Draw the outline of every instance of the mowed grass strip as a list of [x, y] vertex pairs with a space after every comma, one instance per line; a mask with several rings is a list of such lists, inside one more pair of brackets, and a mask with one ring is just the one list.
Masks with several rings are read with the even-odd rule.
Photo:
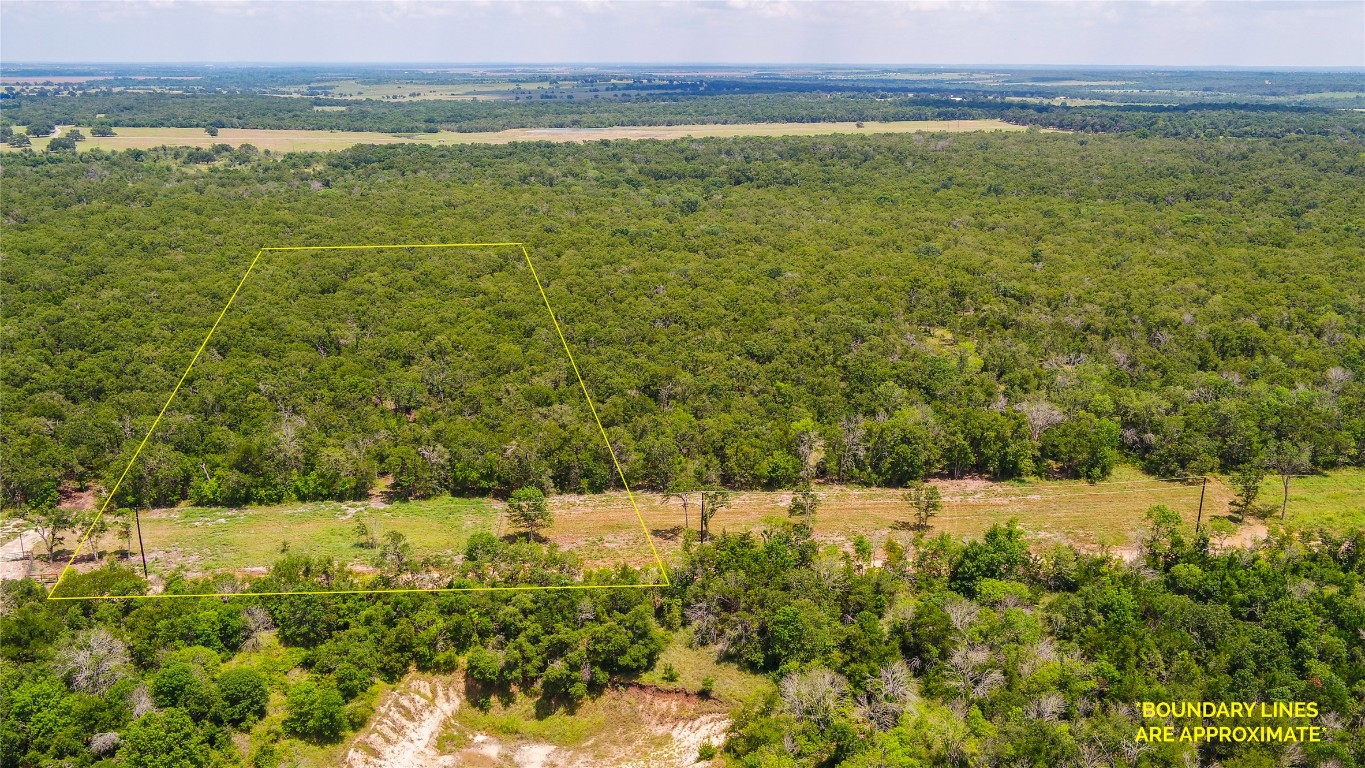
[[375, 508], [363, 502], [340, 503], [330, 502], [233, 509], [193, 507], [152, 511], [141, 516], [142, 531], [150, 568], [164, 574], [182, 565], [191, 574], [266, 568], [284, 553], [329, 557], [346, 564], [369, 564], [377, 550], [361, 547], [356, 524], [363, 521], [380, 542], [389, 531], [400, 531], [412, 545], [415, 557], [460, 553], [471, 535], [480, 531], [494, 532], [499, 514], [490, 500], [442, 497]]
[[[219, 143], [237, 147], [246, 144], [274, 152], [337, 151], [361, 144], [391, 144], [418, 143], [436, 145], [474, 144], [502, 144], [527, 141], [578, 142], [608, 139], [650, 139], [665, 140], [691, 137], [808, 136], [848, 133], [889, 133], [993, 131], [1023, 131], [1025, 127], [994, 120], [962, 120], [958, 121], [929, 121], [869, 122], [861, 129], [854, 123], [769, 123], [722, 125], [634, 126], [604, 128], [542, 128], [473, 133], [444, 132], [416, 134], [314, 130], [221, 129], [217, 137], [206, 134], [202, 128], [167, 128], [117, 127], [115, 137], [92, 137], [88, 127], [79, 128], [88, 138], [77, 145], [79, 149], [148, 149], [160, 146], [187, 146], [207, 148]], [[34, 151], [44, 151], [50, 138], [32, 139]], [[0, 145], [0, 151], [21, 151], [6, 145]]]
[[[330, 557], [344, 563], [367, 565], [376, 551], [358, 546], [357, 522], [365, 521], [380, 540], [389, 530], [404, 533], [417, 557], [458, 554], [475, 531], [517, 536], [500, 516], [501, 504], [492, 500], [442, 497], [375, 508], [363, 502], [298, 504], [236, 509], [194, 507], [155, 511], [142, 515], [143, 535], [152, 569], [165, 573], [182, 566], [192, 573], [265, 569], [285, 552]], [[992, 525], [1016, 519], [1037, 545], [1063, 541], [1087, 548], [1132, 545], [1147, 524], [1146, 513], [1154, 505], [1162, 504], [1181, 514], [1186, 528], [1192, 530], [1201, 499], [1199, 482], [1157, 481], [1132, 468], [1120, 468], [1111, 481], [1095, 484], [1078, 481], [934, 481], [944, 496], [944, 508], [931, 522], [930, 534], [941, 532], [964, 538], [978, 538]], [[634, 509], [624, 491], [592, 495], [559, 495], [549, 498], [556, 522], [543, 535], [579, 557], [586, 567], [654, 564], [654, 558]], [[880, 548], [889, 535], [899, 535], [914, 518], [899, 489], [817, 486], [816, 538], [846, 548], [860, 534]], [[1293, 527], [1325, 527], [1341, 530], [1365, 525], [1365, 469], [1345, 469], [1323, 475], [1295, 478], [1291, 485], [1288, 523]], [[712, 533], [756, 531], [787, 519], [791, 492], [741, 492], [712, 519]], [[660, 554], [669, 559], [681, 550], [684, 513], [679, 501], [650, 492], [637, 492], [634, 500]], [[1205, 489], [1204, 520], [1227, 515], [1234, 492], [1216, 477]], [[1266, 478], [1260, 502], [1278, 507], [1281, 488], [1276, 478]], [[685, 523], [696, 530], [698, 509], [694, 497]]]
[[[1146, 511], [1159, 503], [1178, 511], [1192, 530], [1199, 503], [1199, 486], [1152, 480], [1133, 470], [1121, 470], [1113, 482], [1092, 485], [1081, 481], [999, 483], [981, 480], [935, 481], [944, 497], [943, 510], [931, 520], [930, 535], [943, 531], [958, 537], [978, 538], [992, 525], [1014, 519], [1039, 542], [1064, 541], [1086, 547], [1130, 544], [1146, 524]], [[820, 502], [815, 521], [816, 538], [845, 546], [861, 534], [878, 546], [913, 522], [913, 511], [899, 489], [816, 486]], [[712, 533], [755, 531], [788, 518], [789, 492], [746, 492], [733, 495], [730, 506], [718, 512], [710, 523]], [[603, 531], [586, 512], [578, 511], [588, 499], [594, 498], [596, 508], [629, 504], [623, 494], [605, 494], [599, 497], [556, 497], [553, 501], [558, 510], [555, 527], [548, 535], [568, 541], [626, 535], [626, 530]], [[662, 552], [674, 553], [680, 548], [684, 511], [676, 498], [665, 502], [659, 494], [635, 494], [641, 513]], [[1204, 511], [1226, 511], [1226, 496], [1211, 484]], [[697, 505], [694, 497], [689, 513], [691, 529], [697, 529]]]

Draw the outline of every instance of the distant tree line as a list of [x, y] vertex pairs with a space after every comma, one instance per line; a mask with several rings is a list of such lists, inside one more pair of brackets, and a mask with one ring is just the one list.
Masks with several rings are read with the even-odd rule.
[[1294, 134], [1365, 136], [1365, 115], [1356, 112], [1269, 104], [1204, 103], [1172, 105], [1070, 106], [1014, 101], [970, 92], [966, 97], [934, 93], [914, 95], [827, 91], [814, 93], [731, 93], [724, 91], [675, 94], [626, 93], [603, 94], [604, 98], [567, 101], [424, 100], [396, 103], [373, 100], [352, 101], [323, 98], [290, 98], [252, 93], [83, 93], [73, 96], [24, 96], [0, 100], [0, 122], [15, 125], [34, 123], [89, 125], [102, 122], [118, 126], [292, 129], [427, 133], [441, 131], [477, 132], [524, 128], [578, 128], [736, 123], [1000, 119], [1011, 123], [1097, 133], [1132, 132], [1171, 137], [1273, 137]]

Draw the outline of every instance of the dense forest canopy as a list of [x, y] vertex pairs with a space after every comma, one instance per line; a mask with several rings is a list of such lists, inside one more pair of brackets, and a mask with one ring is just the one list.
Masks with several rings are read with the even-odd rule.
[[[1030, 133], [751, 139], [450, 147], [361, 147], [335, 154], [262, 157], [250, 147], [8, 155], [4, 161], [5, 279], [2, 488], [9, 506], [49, 498], [56, 483], [112, 485], [259, 245], [527, 241], [629, 481], [647, 489], [692, 484], [782, 488], [822, 479], [900, 486], [933, 474], [1104, 476], [1123, 459], [1165, 476], [1235, 469], [1290, 452], [1321, 468], [1365, 461], [1365, 305], [1361, 143], [1348, 135], [1201, 141]], [[548, 491], [601, 491], [616, 482], [519, 253], [269, 253], [120, 493], [119, 504], [236, 503], [361, 496], [384, 473], [398, 495], [485, 494], [536, 484]]]

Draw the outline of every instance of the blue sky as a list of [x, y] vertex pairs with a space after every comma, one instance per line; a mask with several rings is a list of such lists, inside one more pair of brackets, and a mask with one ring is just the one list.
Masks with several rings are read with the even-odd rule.
[[998, 0], [899, 2], [424, 2], [389, 0], [366, 2], [257, 2], [250, 0], [3, 1], [0, 5], [0, 62], [343, 62], [542, 63], [546, 62], [914, 64], [939, 65], [1365, 66], [1365, 0], [1248, 2], [1234, 0], [1195, 2], [1104, 1], [1050, 2]]

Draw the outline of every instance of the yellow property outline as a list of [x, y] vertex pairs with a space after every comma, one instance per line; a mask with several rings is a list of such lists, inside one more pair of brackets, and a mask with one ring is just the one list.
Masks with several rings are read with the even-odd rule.
[[[667, 568], [659, 553], [627, 482], [616, 455], [543, 286], [537, 274], [527, 246], [521, 242], [499, 242], [495, 243], [458, 243], [265, 247], [258, 250], [153, 422], [103, 503], [47, 596], [49, 600], [135, 599], [259, 596], [376, 594], [392, 593], [602, 589], [667, 587], [671, 585]], [[262, 255], [267, 252], [317, 250], [358, 250], [436, 248], [490, 248], [515, 247], [521, 250], [598, 428], [663, 578], [663, 582], [655, 584], [632, 584], [523, 586], [439, 588], [367, 589], [359, 590], [172, 594], [73, 596], [54, 596], [57, 590], [121, 485], [153, 433]]]

